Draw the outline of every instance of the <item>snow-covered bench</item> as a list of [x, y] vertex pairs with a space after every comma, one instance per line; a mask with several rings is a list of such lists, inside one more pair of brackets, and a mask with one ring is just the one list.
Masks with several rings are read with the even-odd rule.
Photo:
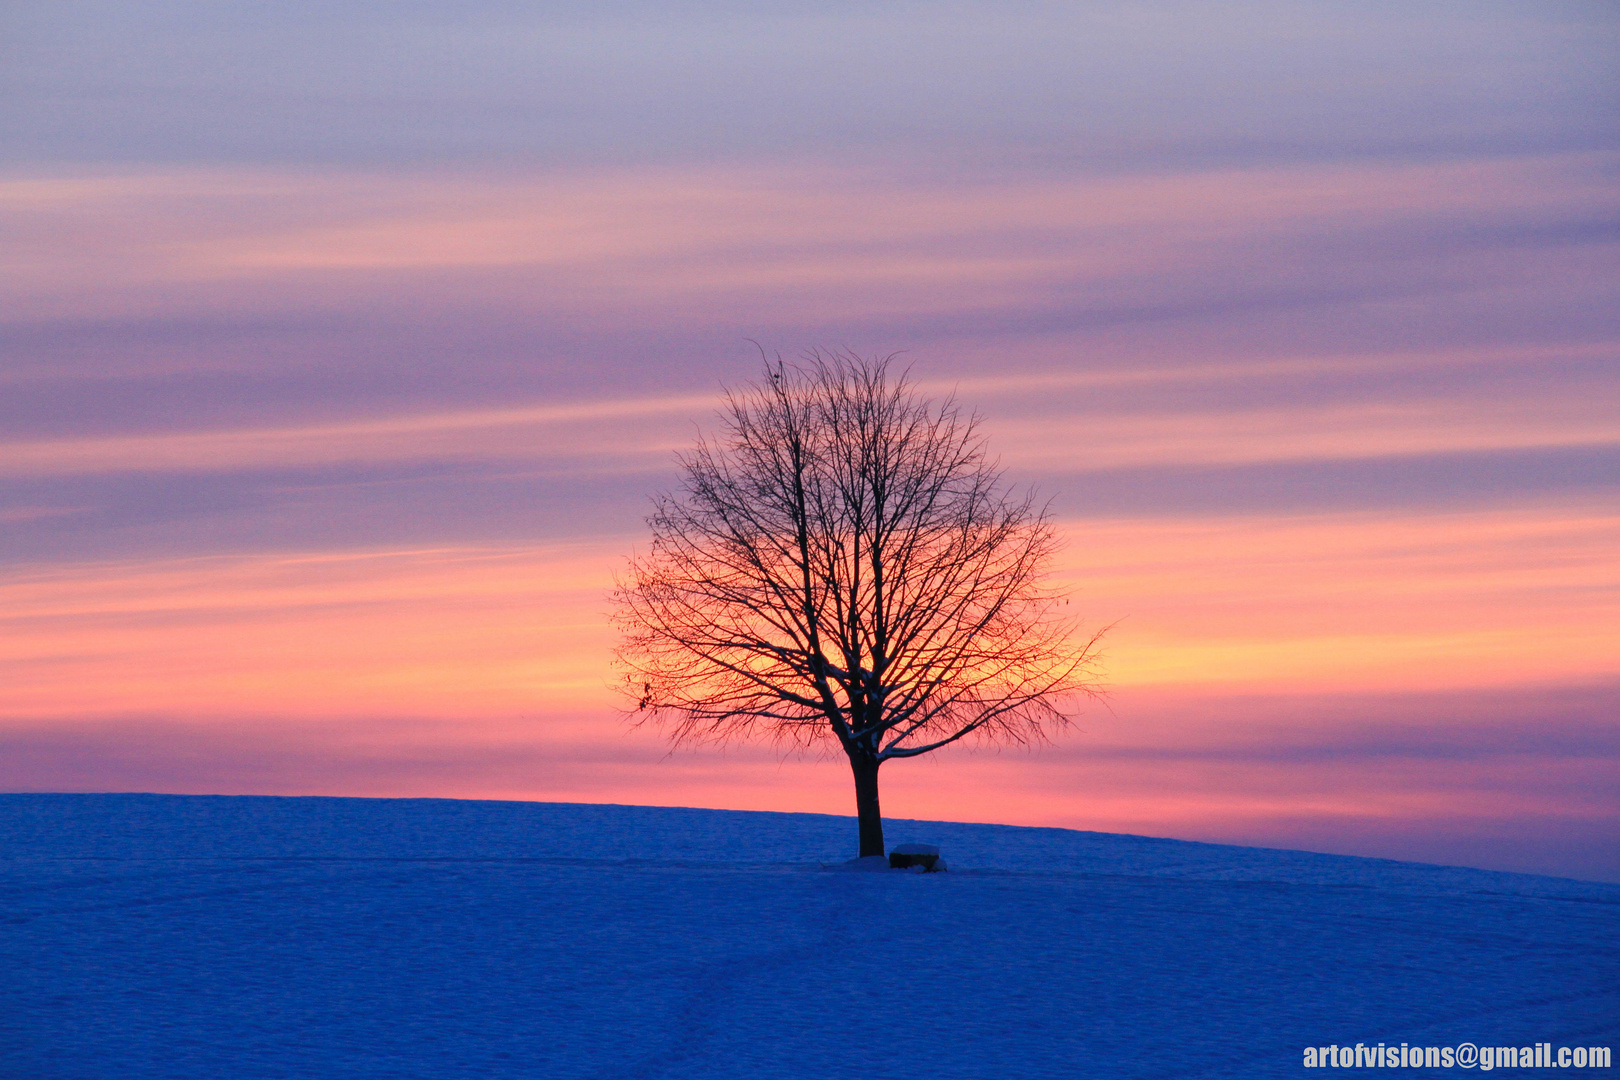
[[908, 844], [897, 846], [891, 850], [889, 857], [889, 867], [896, 869], [908, 869], [919, 868], [926, 872], [944, 871], [946, 867], [936, 846], [922, 844]]

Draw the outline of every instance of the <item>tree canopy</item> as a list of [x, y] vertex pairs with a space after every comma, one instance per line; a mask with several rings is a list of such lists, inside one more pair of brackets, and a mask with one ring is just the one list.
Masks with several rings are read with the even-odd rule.
[[770, 363], [761, 382], [725, 396], [721, 431], [679, 458], [684, 484], [654, 501], [651, 549], [633, 558], [615, 594], [623, 639], [617, 656], [625, 690], [641, 716], [666, 725], [677, 741], [765, 737], [806, 747], [837, 743], [855, 771], [862, 855], [883, 854], [876, 770], [885, 761], [919, 755], [967, 738], [1026, 743], [1065, 723], [1076, 697], [1096, 693], [1092, 670], [1097, 636], [1079, 636], [1047, 574], [1058, 539], [1046, 507], [1006, 484], [975, 419], [951, 400], [930, 401], [890, 359], [812, 352], [802, 364]]

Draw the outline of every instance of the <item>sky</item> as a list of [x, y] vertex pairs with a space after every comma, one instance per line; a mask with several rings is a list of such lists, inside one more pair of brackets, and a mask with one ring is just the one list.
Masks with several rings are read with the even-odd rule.
[[608, 589], [646, 533], [650, 495], [679, 483], [673, 455], [713, 427], [721, 390], [758, 377], [759, 351], [900, 353], [922, 391], [975, 409], [1009, 477], [1048, 496], [1066, 542], [1053, 572], [1104, 639], [1106, 698], [1043, 748], [946, 751], [884, 770], [886, 815], [1102, 829], [1620, 880], [1620, 14], [1608, 3], [255, 3], [67, 2], [0, 6], [0, 790], [495, 797], [852, 813], [847, 766], [757, 745], [671, 750], [658, 732], [628, 725], [611, 691]]

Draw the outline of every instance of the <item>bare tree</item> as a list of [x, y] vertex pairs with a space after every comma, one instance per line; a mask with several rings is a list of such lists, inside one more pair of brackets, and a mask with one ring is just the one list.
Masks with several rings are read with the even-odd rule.
[[886, 359], [811, 352], [802, 366], [768, 362], [763, 382], [725, 396], [723, 433], [680, 457], [684, 489], [655, 499], [650, 552], [633, 558], [614, 595], [623, 636], [617, 662], [636, 714], [666, 724], [677, 742], [762, 735], [806, 747], [838, 743], [854, 771], [861, 856], [884, 854], [877, 772], [885, 761], [923, 754], [967, 737], [1024, 743], [1067, 721], [1066, 704], [1095, 690], [1089, 672], [1097, 638], [1078, 640], [1044, 574], [1057, 539], [1045, 508], [1008, 488], [986, 451], [976, 417], [963, 415], [953, 400], [931, 403]]

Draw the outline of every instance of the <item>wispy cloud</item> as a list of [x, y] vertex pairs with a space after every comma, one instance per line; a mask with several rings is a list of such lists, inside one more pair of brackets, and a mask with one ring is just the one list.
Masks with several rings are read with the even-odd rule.
[[1607, 158], [1589, 153], [1525, 159], [1482, 159], [1443, 164], [1345, 164], [1120, 177], [1019, 175], [964, 181], [901, 172], [859, 157], [837, 168], [786, 161], [704, 168], [460, 176], [179, 173], [55, 181], [22, 175], [0, 185], [0, 208], [11, 217], [13, 238], [0, 268], [17, 313], [61, 314], [64, 300], [89, 298], [121, 313], [173, 308], [173, 284], [229, 290], [235, 304], [303, 303], [321, 309], [404, 288], [428, 300], [528, 287], [546, 308], [585, 310], [617, 307], [629, 294], [662, 312], [697, 302], [744, 303], [758, 317], [826, 317], [831, 304], [850, 316], [1040, 305], [1058, 293], [1084, 303], [1127, 304], [1192, 288], [1223, 302], [1289, 285], [1329, 292], [1396, 272], [1405, 286], [1482, 287], [1514, 271], [1490, 252], [1510, 249], [1520, 261], [1536, 249], [1607, 240], [1616, 209]]
[[[668, 451], [668, 422], [713, 410], [714, 398], [710, 395], [616, 400], [448, 412], [288, 427], [42, 440], [0, 444], [0, 474], [27, 476], [130, 472], [223, 472], [369, 463], [486, 460], [518, 457], [567, 461], [597, 455], [623, 454], [629, 441], [633, 452]], [[664, 421], [665, 443], [645, 441], [647, 421]]]
[[[1188, 406], [1157, 412], [1093, 406], [1074, 394], [1103, 385], [1163, 390], [1180, 378], [1210, 383], [1212, 372], [1158, 372], [1068, 378], [1010, 379], [961, 391], [994, 389], [997, 406], [988, 425], [992, 446], [1017, 476], [1189, 467], [1344, 461], [1457, 453], [1586, 448], [1620, 451], [1620, 417], [1606, 401], [1556, 394], [1524, 395], [1517, 400], [1446, 398], [1250, 408]], [[458, 464], [494, 467], [511, 462], [584, 478], [605, 473], [644, 475], [671, 473], [674, 452], [690, 444], [699, 426], [714, 430], [718, 400], [713, 394], [631, 398], [440, 412], [283, 427], [82, 437], [0, 442], [0, 476], [31, 478], [159, 473], [194, 474]], [[61, 515], [67, 511], [22, 507], [7, 512], [18, 521]]]

